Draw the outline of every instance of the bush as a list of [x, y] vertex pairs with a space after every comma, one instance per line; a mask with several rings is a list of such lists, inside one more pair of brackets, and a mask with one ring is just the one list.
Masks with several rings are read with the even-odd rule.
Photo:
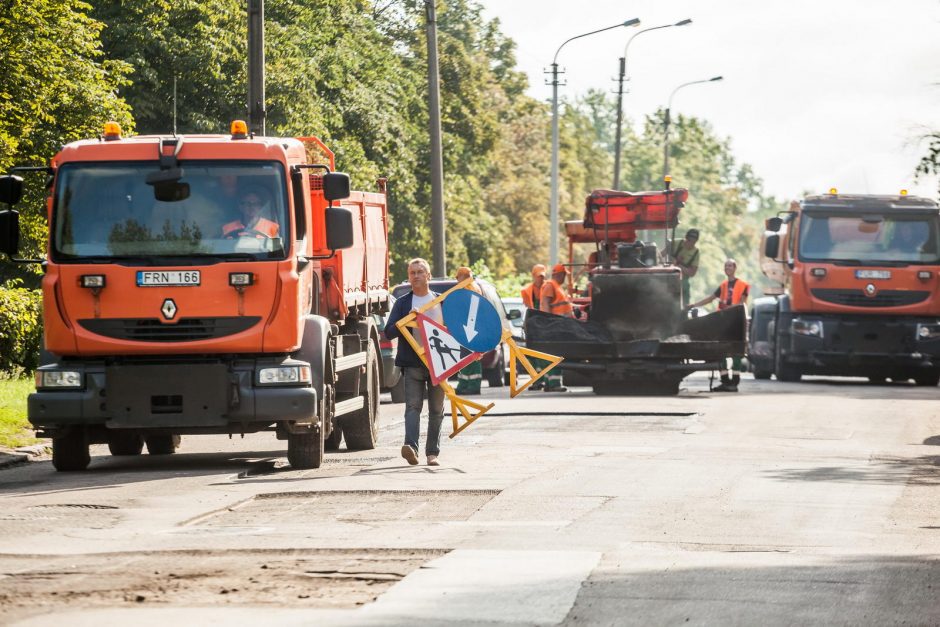
[[20, 280], [13, 280], [0, 287], [0, 371], [11, 373], [16, 372], [31, 372], [37, 368], [42, 340], [42, 322], [41, 318], [42, 304], [41, 291], [22, 288]]

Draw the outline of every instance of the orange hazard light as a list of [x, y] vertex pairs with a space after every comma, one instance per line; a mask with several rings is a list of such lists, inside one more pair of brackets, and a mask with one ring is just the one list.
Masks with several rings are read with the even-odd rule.
[[235, 139], [246, 139], [248, 136], [248, 128], [246, 122], [242, 120], [233, 120], [230, 127], [232, 138]]
[[108, 141], [121, 139], [122, 129], [118, 123], [112, 121], [105, 123], [103, 133], [104, 139]]

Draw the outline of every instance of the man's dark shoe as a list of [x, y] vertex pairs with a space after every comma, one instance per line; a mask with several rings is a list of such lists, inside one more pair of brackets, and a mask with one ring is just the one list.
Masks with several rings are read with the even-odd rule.
[[402, 446], [401, 453], [402, 457], [411, 465], [417, 465], [419, 462], [418, 458], [417, 453], [410, 445], [406, 444]]

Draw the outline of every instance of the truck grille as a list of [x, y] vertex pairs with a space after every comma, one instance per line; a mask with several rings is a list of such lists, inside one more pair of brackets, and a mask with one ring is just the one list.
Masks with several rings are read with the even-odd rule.
[[83, 319], [78, 321], [81, 326], [90, 332], [111, 338], [144, 342], [184, 342], [219, 338], [245, 331], [259, 322], [261, 318], [257, 316], [251, 317], [195, 318], [183, 318], [174, 324], [166, 324], [155, 318], [137, 319]]
[[820, 300], [840, 305], [859, 307], [895, 307], [915, 304], [925, 301], [930, 295], [929, 291], [882, 290], [875, 295], [870, 297], [865, 295], [861, 290], [847, 289], [814, 289], [810, 291], [814, 297]]

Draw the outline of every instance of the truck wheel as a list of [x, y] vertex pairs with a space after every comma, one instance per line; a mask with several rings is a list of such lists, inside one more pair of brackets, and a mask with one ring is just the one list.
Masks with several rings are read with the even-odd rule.
[[342, 427], [337, 420], [335, 421], [330, 435], [324, 442], [325, 449], [329, 451], [334, 451], [339, 450], [342, 439]]
[[133, 456], [141, 454], [144, 442], [144, 439], [138, 432], [121, 430], [110, 432], [108, 436], [108, 448], [112, 456]]
[[391, 399], [393, 403], [405, 403], [404, 378], [404, 374], [398, 381], [395, 386], [391, 388]]
[[318, 429], [313, 432], [305, 433], [288, 433], [288, 460], [291, 467], [297, 469], [315, 469], [321, 466], [324, 456], [325, 445], [322, 429]]
[[72, 430], [62, 437], [58, 437], [53, 440], [53, 452], [52, 459], [53, 465], [57, 471], [61, 472], [85, 470], [90, 462], [90, 457], [87, 438], [84, 430]]
[[918, 386], [935, 387], [940, 383], [940, 371], [931, 371], [918, 374], [914, 377], [915, 384]]
[[760, 369], [754, 369], [753, 374], [754, 378], [758, 380], [767, 380], [771, 379], [772, 371]]
[[802, 374], [797, 368], [785, 364], [780, 353], [777, 353], [775, 360], [775, 374], [778, 381], [785, 382], [800, 382]]
[[375, 448], [377, 441], [377, 420], [379, 409], [379, 387], [380, 383], [377, 354], [374, 343], [370, 339], [368, 343], [366, 369], [365, 376], [360, 379], [359, 395], [364, 397], [364, 403], [362, 408], [342, 419], [343, 432], [348, 450], [370, 450]]
[[175, 453], [181, 441], [181, 436], [172, 434], [158, 434], [154, 435], [146, 436], [145, 441], [149, 455], [166, 455]]

